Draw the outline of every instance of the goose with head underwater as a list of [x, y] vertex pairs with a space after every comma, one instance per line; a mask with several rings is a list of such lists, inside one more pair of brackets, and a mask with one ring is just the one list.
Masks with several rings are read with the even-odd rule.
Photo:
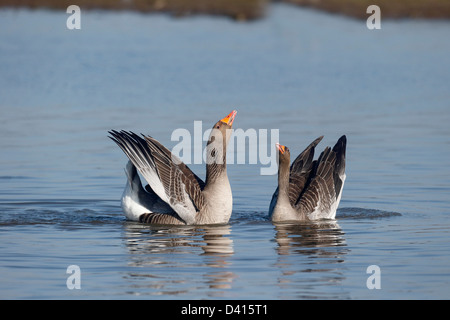
[[[226, 161], [226, 148], [231, 135], [232, 125], [237, 112], [233, 110], [230, 114], [216, 123], [211, 131], [206, 148], [206, 178], [205, 182], [192, 172], [180, 159], [175, 156], [165, 147], [155, 139], [149, 136], [140, 136], [132, 132], [110, 130], [110, 137], [123, 151], [129, 159], [126, 167], [127, 183], [121, 200], [122, 208], [126, 216], [130, 220], [153, 224], [172, 225], [189, 225], [222, 224], [228, 223], [232, 212], [232, 193], [227, 174]], [[138, 171], [148, 183], [144, 190], [139, 176]]]
[[290, 150], [285, 146], [277, 144], [279, 159], [278, 182], [278, 186], [273, 195], [269, 209], [269, 216], [273, 222], [290, 221], [303, 221], [325, 219], [334, 219], [341, 198], [344, 182], [346, 177], [345, 170], [346, 136], [344, 135], [337, 142], [333, 148], [326, 147], [317, 160], [313, 161], [315, 148], [324, 136], [322, 136], [313, 141], [294, 161], [290, 167]]

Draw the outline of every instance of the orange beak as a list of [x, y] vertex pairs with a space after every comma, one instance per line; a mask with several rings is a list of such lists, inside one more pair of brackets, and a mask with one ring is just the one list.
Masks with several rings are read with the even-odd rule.
[[286, 147], [282, 145], [281, 145], [278, 143], [276, 143], [276, 145], [279, 151], [283, 154], [284, 154], [285, 150]]
[[236, 109], [235, 111], [234, 109], [231, 113], [224, 118], [219, 121], [221, 121], [229, 125], [230, 126], [232, 126], [232, 124], [237, 113]]

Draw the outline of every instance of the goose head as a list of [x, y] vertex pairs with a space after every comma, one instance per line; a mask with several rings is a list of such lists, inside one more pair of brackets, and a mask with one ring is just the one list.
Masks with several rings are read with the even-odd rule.
[[237, 111], [233, 110], [232, 112], [222, 119], [215, 123], [211, 131], [207, 144], [207, 163], [210, 164], [216, 163], [217, 164], [224, 164], [226, 156], [226, 148], [232, 133], [231, 131], [232, 127]]
[[234, 121], [237, 111], [234, 110], [226, 116], [215, 123], [212, 129], [207, 143], [206, 152], [207, 174], [207, 178], [210, 173], [211, 177], [217, 175], [221, 172], [226, 171], [226, 148], [232, 133], [232, 125]]
[[213, 131], [217, 129], [220, 133], [225, 146], [227, 145], [231, 135], [232, 124], [233, 124], [237, 112], [238, 111], [234, 110], [232, 112], [222, 119], [217, 122], [213, 127]]
[[280, 167], [283, 165], [289, 165], [290, 161], [290, 152], [289, 148], [285, 146], [278, 143], [276, 143], [276, 147], [278, 148], [278, 152], [279, 162]]

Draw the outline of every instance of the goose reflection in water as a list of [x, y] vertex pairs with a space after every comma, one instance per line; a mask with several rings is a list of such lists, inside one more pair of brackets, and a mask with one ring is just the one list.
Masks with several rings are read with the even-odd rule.
[[[338, 224], [336, 220], [325, 220], [321, 221], [300, 223], [276, 223], [275, 226], [276, 233], [275, 238], [278, 245], [278, 254], [290, 254], [292, 250], [296, 252], [309, 254], [313, 252], [328, 254], [328, 250], [322, 250], [319, 248], [339, 247], [346, 246], [344, 237], [344, 233]], [[332, 252], [335, 253], [334, 249]]]
[[[173, 294], [185, 294], [193, 290], [202, 290], [206, 282], [208, 289], [230, 289], [236, 276], [229, 268], [230, 264], [229, 258], [234, 254], [233, 241], [229, 236], [231, 232], [231, 225], [185, 226], [176, 227], [170, 226], [153, 226], [134, 223], [127, 223], [125, 229], [125, 239], [130, 255], [129, 266], [133, 267], [128, 276], [133, 282], [133, 288], [143, 294], [157, 295], [169, 292]], [[191, 270], [198, 270], [198, 266], [206, 267], [198, 279], [198, 275]], [[192, 288], [193, 284], [197, 288]]]
[[[339, 286], [330, 286], [330, 284], [342, 283], [345, 279], [344, 272], [345, 267], [344, 260], [346, 254], [350, 251], [347, 247], [344, 236], [344, 233], [335, 220], [325, 220], [321, 221], [300, 223], [280, 223], [274, 224], [276, 233], [275, 238], [277, 244], [278, 260], [275, 265], [279, 269], [280, 273], [277, 280], [280, 289], [285, 290], [295, 290], [296, 297], [300, 299], [313, 299], [320, 298], [343, 299], [348, 298], [348, 293], [340, 289], [335, 292], [329, 288], [339, 288]], [[328, 290], [320, 290], [320, 288], [328, 288]]]

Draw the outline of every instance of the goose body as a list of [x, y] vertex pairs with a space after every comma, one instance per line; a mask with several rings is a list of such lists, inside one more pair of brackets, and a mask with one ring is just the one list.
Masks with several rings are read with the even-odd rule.
[[[146, 218], [148, 219], [151, 213], [159, 213], [153, 219], [157, 220], [162, 224], [183, 224], [176, 215], [172, 208], [159, 198], [147, 184], [144, 190], [141, 180], [137, 171], [136, 168], [131, 161], [128, 161], [125, 170], [127, 178], [127, 182], [121, 198], [121, 207], [128, 220], [144, 222]], [[158, 215], [159, 219], [155, 219]]]
[[[129, 159], [126, 169], [127, 181], [121, 202], [123, 211], [128, 219], [153, 224], [180, 225], [223, 224], [229, 221], [232, 210], [232, 194], [226, 168], [226, 149], [231, 133], [231, 127], [237, 111], [232, 111], [228, 116], [218, 121], [211, 132], [206, 149], [207, 154], [206, 177], [205, 182], [192, 172], [185, 164], [154, 138], [147, 136], [140, 136], [132, 132], [112, 130], [110, 138], [122, 149]], [[143, 189], [138, 171], [149, 184]]]
[[341, 137], [333, 148], [326, 147], [317, 160], [313, 160], [315, 148], [320, 141], [322, 140], [323, 136], [316, 139], [295, 159], [290, 167], [290, 152], [288, 148], [277, 144], [279, 155], [278, 186], [273, 195], [269, 209], [269, 215], [272, 221], [276, 222], [287, 221], [301, 221], [325, 219], [334, 219], [339, 205], [346, 176], [345, 169], [346, 135]]

